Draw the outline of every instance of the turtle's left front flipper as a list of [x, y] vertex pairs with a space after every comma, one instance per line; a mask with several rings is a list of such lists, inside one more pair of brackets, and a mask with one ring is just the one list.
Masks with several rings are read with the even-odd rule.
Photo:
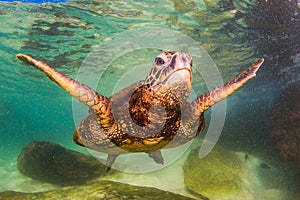
[[64, 75], [45, 63], [29, 56], [24, 54], [17, 54], [18, 58], [34, 66], [45, 73], [48, 77], [59, 85], [81, 102], [97, 111], [97, 115], [102, 118], [107, 120], [101, 124], [104, 128], [109, 128], [113, 123], [113, 118], [111, 112], [109, 99], [93, 90], [87, 86], [76, 81]]
[[256, 76], [256, 73], [264, 61], [263, 57], [257, 61], [253, 63], [250, 67], [245, 70], [233, 79], [222, 86], [216, 87], [210, 91], [205, 93], [202, 95], [196, 98], [192, 103], [193, 112], [194, 116], [192, 117], [198, 117], [206, 110], [215, 104], [226, 98], [232, 94], [238, 89], [241, 87], [252, 78]]

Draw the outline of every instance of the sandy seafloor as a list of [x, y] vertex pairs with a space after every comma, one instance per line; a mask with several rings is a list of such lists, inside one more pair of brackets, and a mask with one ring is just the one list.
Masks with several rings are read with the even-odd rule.
[[[271, 30], [254, 28], [249, 21], [249, 16], [259, 19], [263, 16], [255, 16], [256, 1], [214, 1], [175, 1], [113, 1], [109, 2], [96, 0], [92, 1], [71, 1], [59, 4], [0, 3], [0, 56], [0, 90], [1, 99], [0, 106], [0, 191], [11, 190], [25, 192], [34, 192], [51, 190], [59, 187], [53, 185], [36, 181], [24, 176], [17, 170], [16, 159], [21, 150], [31, 141], [42, 140], [55, 142], [67, 148], [90, 154], [84, 148], [76, 146], [71, 140], [75, 125], [86, 114], [86, 109], [77, 116], [73, 114], [75, 105], [69, 95], [36, 70], [25, 66], [14, 57], [19, 52], [31, 54], [48, 62], [63, 73], [74, 78], [78, 75], [79, 69], [91, 76], [83, 68], [86, 57], [102, 43], [116, 45], [113, 41], [117, 34], [138, 28], [165, 28], [180, 32], [198, 42], [213, 59], [224, 81], [229, 80], [253, 61], [264, 56], [266, 61], [256, 78], [227, 100], [225, 125], [217, 145], [233, 150], [241, 157], [248, 155], [247, 164], [247, 181], [251, 191], [250, 199], [297, 199], [299, 195], [299, 175], [296, 171], [296, 164], [292, 162], [281, 162], [274, 145], [268, 137], [270, 129], [269, 118], [275, 101], [282, 91], [292, 83], [299, 81], [299, 53], [297, 47], [299, 40], [293, 30], [284, 36], [279, 33], [275, 36], [270, 34]], [[98, 67], [95, 72], [104, 74], [96, 90], [108, 96], [113, 92], [119, 80], [123, 78], [129, 82], [142, 79], [147, 75], [141, 72], [130, 78], [123, 77], [131, 73], [132, 66], [150, 65], [157, 52], [167, 47], [163, 46], [159, 49], [144, 49], [132, 47], [130, 51], [116, 59], [111, 54], [107, 57], [113, 61], [106, 70], [103, 66]], [[131, 173], [117, 172], [103, 178], [141, 186], [150, 186], [186, 195], [193, 196], [184, 186], [182, 165], [188, 154], [188, 149], [177, 161], [160, 170], [147, 173]], [[193, 88], [198, 95], [208, 90], [205, 83], [212, 81], [209, 77], [201, 77], [194, 77]], [[198, 146], [204, 137], [205, 131], [193, 145]], [[272, 42], [281, 48], [273, 48], [270, 44], [270, 37]], [[123, 40], [132, 40], [132, 35], [127, 35]], [[299, 21], [293, 20], [295, 27], [299, 27]], [[126, 163], [127, 155], [119, 159]], [[210, 111], [205, 115], [209, 123]], [[239, 14], [233, 14], [232, 10], [237, 10]], [[268, 168], [264, 168], [262, 164], [267, 164]], [[147, 156], [140, 158], [147, 160]]]

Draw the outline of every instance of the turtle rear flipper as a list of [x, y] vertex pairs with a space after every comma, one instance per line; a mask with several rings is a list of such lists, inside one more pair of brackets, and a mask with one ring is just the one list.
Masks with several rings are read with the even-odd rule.
[[226, 98], [232, 94], [238, 89], [241, 87], [252, 78], [256, 76], [256, 73], [264, 61], [263, 57], [257, 61], [253, 63], [250, 67], [245, 70], [233, 79], [222, 86], [216, 87], [210, 91], [205, 93], [202, 95], [198, 97], [192, 102], [192, 106], [194, 111], [195, 112], [193, 117], [197, 117], [201, 115], [204, 111], [208, 109], [215, 104]]
[[158, 151], [148, 152], [149, 157], [151, 157], [155, 162], [159, 164], [163, 164], [164, 162], [164, 160], [161, 153], [161, 150], [156, 150]]
[[96, 110], [99, 119], [106, 119], [103, 122], [99, 121], [103, 128], [110, 128], [114, 121], [111, 112], [109, 99], [93, 90], [87, 86], [76, 81], [64, 75], [45, 63], [29, 56], [24, 54], [17, 54], [17, 58], [26, 62], [32, 65], [42, 71], [52, 80], [64, 89], [81, 102], [90, 107]]
[[108, 174], [108, 173], [111, 169], [112, 165], [115, 161], [118, 156], [117, 154], [108, 154], [108, 156], [106, 162], [106, 174]]

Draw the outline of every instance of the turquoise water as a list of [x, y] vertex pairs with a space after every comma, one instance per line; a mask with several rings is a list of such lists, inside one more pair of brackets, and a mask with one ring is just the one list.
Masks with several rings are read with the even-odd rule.
[[51, 2], [52, 3], [57, 3], [66, 2], [66, 0], [45, 0], [47, 1], [39, 0], [21, 0], [17, 1], [13, 0], [2, 0], [2, 2], [22, 2], [31, 3], [35, 3], [39, 4]]
[[[266, 162], [275, 170], [261, 171], [258, 183], [254, 188], [262, 186], [266, 189], [276, 189], [284, 192], [286, 199], [293, 199], [295, 191], [299, 188], [299, 170], [297, 175], [295, 162], [281, 162], [274, 145], [268, 137], [270, 129], [269, 119], [276, 99], [283, 90], [300, 79], [299, 44], [300, 11], [296, 1], [285, 1], [285, 6], [278, 6], [279, 0], [268, 4], [263, 1], [244, 0], [208, 1], [158, 1], [154, 0], [140, 1], [109, 1], [94, 0], [90, 1], [72, 1], [56, 4], [0, 3], [0, 75], [0, 170], [1, 176], [0, 191], [12, 190], [30, 192], [52, 189], [57, 187], [50, 184], [41, 184], [21, 175], [16, 169], [16, 159], [21, 150], [31, 141], [40, 140], [51, 141], [81, 152], [88, 153], [85, 149], [75, 145], [72, 141], [72, 137], [77, 119], [73, 118], [72, 99], [69, 94], [45, 77], [41, 72], [25, 65], [16, 58], [17, 53], [26, 53], [45, 61], [66, 75], [75, 78], [79, 73], [86, 73], [83, 61], [96, 49], [104, 43], [108, 44], [117, 35], [129, 30], [140, 28], [164, 28], [178, 32], [191, 38], [207, 51], [218, 68], [224, 81], [231, 79], [257, 58], [264, 57], [266, 61], [256, 77], [227, 100], [226, 122], [218, 144], [235, 151], [246, 153], [254, 157], [255, 162]], [[113, 62], [108, 66], [97, 66], [95, 72], [104, 74], [97, 89], [108, 96], [113, 93], [116, 82], [128, 71], [137, 66], [151, 64], [155, 56], [161, 49], [134, 49], [127, 54], [116, 58], [112, 55], [105, 55]], [[205, 83], [199, 75], [194, 78], [193, 87], [197, 96], [207, 90]], [[166, 179], [158, 187], [175, 192], [184, 193], [183, 185], [175, 189]], [[140, 175], [137, 177], [148, 177], [149, 182], [136, 181], [136, 184], [152, 186], [158, 181], [150, 174]], [[166, 176], [171, 179], [181, 165], [176, 164]], [[141, 179], [129, 174], [123, 181], [133, 182]], [[142, 80], [146, 74], [134, 78]], [[133, 39], [130, 35], [124, 41]], [[254, 197], [257, 190], [253, 189]], [[279, 173], [281, 178], [275, 178]], [[206, 116], [209, 120], [209, 111]], [[159, 175], [164, 176], [160, 170]]]

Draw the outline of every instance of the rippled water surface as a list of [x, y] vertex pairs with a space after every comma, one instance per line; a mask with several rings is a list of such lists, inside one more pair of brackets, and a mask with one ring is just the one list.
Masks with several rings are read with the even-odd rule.
[[[295, 160], [290, 162], [281, 162], [274, 143], [269, 139], [270, 119], [277, 97], [292, 84], [299, 84], [300, 76], [300, 14], [298, 1], [226, 0], [227, 1], [196, 0], [179, 1], [175, 0], [161, 1], [152, 0], [142, 1], [110, 1], [92, 0], [82, 1], [73, 0], [62, 3], [46, 3], [40, 4], [0, 2], [0, 98], [0, 191], [10, 190], [32, 192], [53, 189], [58, 187], [50, 184], [41, 184], [22, 175], [17, 171], [16, 162], [18, 154], [29, 142], [39, 140], [51, 141], [63, 145], [64, 147], [87, 153], [84, 149], [74, 144], [71, 139], [75, 126], [72, 110], [72, 99], [69, 94], [52, 82], [39, 71], [27, 66], [16, 58], [16, 54], [20, 52], [31, 55], [46, 62], [68, 76], [75, 78], [81, 73], [89, 75], [89, 71], [84, 68], [87, 64], [98, 73], [103, 75], [96, 90], [108, 96], [113, 93], [116, 83], [127, 73], [132, 75], [134, 67], [146, 65], [150, 66], [158, 52], [166, 48], [146, 48], [132, 47], [132, 51], [115, 58], [114, 54], [108, 55], [103, 53], [111, 63], [106, 67], [85, 58], [105, 44], [113, 43], [115, 37], [127, 31], [143, 28], [163, 28], [181, 33], [194, 40], [209, 54], [216, 65], [224, 81], [231, 79], [258, 58], [265, 57], [265, 63], [254, 79], [227, 100], [226, 120], [221, 137], [217, 144], [231, 150], [253, 156], [260, 163], [270, 165], [270, 170], [262, 164], [258, 183], [252, 191], [254, 199], [270, 199], [275, 196], [260, 195], [265, 191], [275, 190], [285, 194], [278, 199], [294, 199], [299, 188], [299, 167], [300, 159], [298, 155], [298, 172]], [[157, 174], [129, 175], [120, 181], [155, 187], [157, 180], [153, 176], [164, 176], [158, 170]], [[169, 170], [164, 181], [156, 186], [165, 190], [186, 194], [183, 183], [176, 189], [168, 179], [182, 170], [180, 165]], [[193, 87], [197, 96], [207, 90], [204, 78], [195, 72]], [[134, 80], [143, 80], [147, 74], [139, 73], [131, 78], [127, 78], [128, 84]], [[133, 40], [134, 35], [125, 35], [122, 41]], [[152, 42], [159, 46], [159, 38], [153, 38]], [[210, 112], [206, 114], [209, 122]], [[110, 178], [118, 181], [118, 177]], [[115, 43], [111, 48], [117, 48]], [[192, 55], [197, 53], [187, 52]], [[177, 50], [181, 50], [178, 44]]]

